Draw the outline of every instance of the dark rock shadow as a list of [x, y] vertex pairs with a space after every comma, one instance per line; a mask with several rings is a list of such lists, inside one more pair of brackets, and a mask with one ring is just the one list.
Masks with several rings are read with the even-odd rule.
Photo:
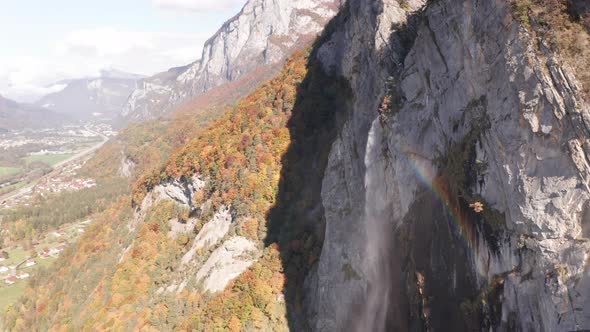
[[321, 198], [322, 181], [332, 146], [345, 121], [352, 96], [351, 88], [345, 80], [326, 74], [316, 56], [319, 48], [331, 35], [336, 27], [346, 18], [344, 13], [348, 10], [342, 10], [339, 15], [329, 23], [323, 33], [314, 44], [307, 65], [307, 75], [298, 89], [294, 107], [287, 125], [290, 131], [291, 141], [287, 151], [282, 157], [282, 165], [281, 176], [275, 205], [267, 215], [267, 235], [264, 245], [279, 244], [282, 263], [287, 282], [284, 290], [288, 313], [289, 328], [293, 331], [311, 331], [304, 306], [305, 297], [304, 286], [305, 278], [318, 263], [324, 239], [325, 226], [324, 209]]

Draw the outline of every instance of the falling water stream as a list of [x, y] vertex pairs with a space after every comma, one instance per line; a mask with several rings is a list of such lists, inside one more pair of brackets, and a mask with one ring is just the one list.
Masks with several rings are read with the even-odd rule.
[[394, 240], [392, 210], [389, 198], [386, 178], [387, 164], [387, 159], [383, 136], [383, 128], [378, 118], [373, 123], [368, 136], [365, 159], [366, 172], [365, 177], [365, 198], [364, 221], [366, 232], [366, 244], [364, 265], [364, 271], [367, 282], [366, 298], [359, 311], [354, 330], [359, 332], [364, 331], [386, 331], [388, 322], [393, 317], [388, 317], [392, 309], [390, 302], [396, 280], [394, 280], [392, 253]]

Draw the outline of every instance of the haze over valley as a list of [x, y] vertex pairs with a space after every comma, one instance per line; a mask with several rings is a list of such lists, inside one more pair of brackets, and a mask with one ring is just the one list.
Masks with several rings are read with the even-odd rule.
[[0, 57], [0, 331], [483, 331], [590, 331], [590, 1], [580, 0], [106, 0], [98, 2], [24, 0], [3, 3], [0, 13], [0, 37], [4, 42]]

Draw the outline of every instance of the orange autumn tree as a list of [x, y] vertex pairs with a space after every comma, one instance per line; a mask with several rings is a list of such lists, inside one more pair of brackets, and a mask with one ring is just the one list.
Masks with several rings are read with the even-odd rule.
[[[171, 276], [190, 244], [168, 238], [168, 220], [179, 216], [173, 204], [164, 202], [151, 206], [145, 220], [134, 228], [129, 227], [133, 222], [128, 206], [113, 206], [127, 212], [123, 214], [110, 213], [100, 218], [92, 232], [85, 235], [72, 253], [64, 256], [63, 267], [45, 276], [53, 285], [40, 291], [33, 285], [25, 299], [16, 306], [7, 321], [9, 327], [17, 326], [17, 319], [25, 316], [26, 324], [44, 330], [124, 329], [217, 331], [226, 329], [245, 330], [269, 329], [285, 330], [288, 325], [287, 315], [299, 312], [303, 306], [301, 288], [306, 274], [316, 263], [321, 250], [323, 226], [322, 214], [308, 211], [321, 211], [320, 188], [327, 157], [339, 125], [338, 113], [345, 109], [349, 94], [346, 84], [325, 74], [319, 64], [310, 59], [310, 51], [301, 51], [289, 59], [280, 75], [262, 86], [205, 129], [197, 133], [190, 142], [174, 153], [164, 167], [144, 174], [134, 186], [132, 196], [133, 205], [137, 206], [153, 187], [171, 178], [188, 178], [194, 174], [200, 174], [208, 182], [205, 190], [193, 198], [201, 204], [211, 199], [213, 207], [231, 206], [236, 219], [231, 231], [257, 242], [261, 251], [261, 258], [218, 294], [202, 294], [197, 287], [188, 287], [172, 295], [158, 295], [158, 289], [170, 284]], [[38, 313], [36, 304], [42, 304], [43, 312]], [[200, 220], [195, 230], [203, 226]], [[95, 236], [98, 242], [91, 240], [90, 235]]]

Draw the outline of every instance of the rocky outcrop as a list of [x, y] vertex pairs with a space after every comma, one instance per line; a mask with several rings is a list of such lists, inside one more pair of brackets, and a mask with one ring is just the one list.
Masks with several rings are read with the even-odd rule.
[[249, 0], [239, 14], [224, 24], [219, 31], [205, 43], [201, 59], [187, 66], [172, 69], [141, 81], [131, 95], [122, 115], [133, 121], [150, 119], [161, 116], [176, 106], [192, 97], [228, 82], [237, 80], [264, 66], [278, 63], [295, 49], [303, 46], [310, 41], [322, 30], [324, 25], [336, 14], [340, 0], [298, 0], [292, 1], [278, 0]]
[[255, 261], [255, 257], [258, 251], [255, 243], [243, 237], [233, 237], [227, 241], [220, 247], [213, 252], [209, 258], [197, 273], [196, 277], [197, 281], [202, 281], [205, 291], [213, 293], [221, 291], [227, 286], [229, 282], [237, 277], [251, 266]]
[[[171, 179], [155, 187], [150, 191], [136, 208], [134, 217], [129, 224], [128, 227], [130, 231], [136, 230], [138, 225], [141, 224], [146, 215], [147, 211], [152, 207], [156, 205], [163, 200], [171, 200], [175, 202], [180, 206], [190, 209], [195, 209], [194, 198], [195, 194], [203, 191], [207, 182], [197, 175], [193, 175], [189, 180], [185, 179]], [[174, 222], [170, 225], [174, 228]], [[175, 237], [175, 235], [170, 236]], [[180, 226], [175, 227], [179, 228]]]
[[128, 157], [126, 157], [122, 152], [121, 154], [121, 163], [117, 172], [119, 176], [126, 178], [130, 178], [133, 174], [137, 166], [137, 163]]
[[185, 235], [189, 236], [191, 232], [193, 232], [198, 221], [196, 218], [192, 218], [186, 221], [179, 220], [177, 217], [168, 221], [168, 226], [169, 224], [170, 230], [168, 236], [173, 239], [179, 239], [180, 236]]
[[576, 75], [553, 52], [538, 47], [533, 35], [513, 19], [509, 1], [379, 1], [351, 0], [338, 18], [337, 27], [318, 54], [326, 69], [349, 80], [356, 101], [349, 112], [348, 120], [334, 144], [323, 183], [322, 196], [327, 224], [324, 244], [317, 271], [308, 277], [309, 314], [316, 331], [343, 330], [517, 330], [558, 331], [590, 329], [588, 262], [590, 247], [583, 225], [587, 225], [588, 175], [589, 110]]
[[182, 257], [181, 264], [187, 264], [192, 260], [197, 252], [202, 249], [207, 249], [214, 246], [227, 235], [232, 221], [232, 217], [230, 213], [230, 208], [222, 207], [213, 217], [212, 219], [203, 226], [197, 235], [190, 250]]
[[151, 200], [156, 201], [163, 199], [170, 199], [175, 201], [182, 205], [191, 206], [193, 205], [193, 195], [196, 193], [201, 191], [207, 183], [198, 176], [193, 176], [190, 182], [180, 179], [173, 179], [155, 187], [151, 192]]
[[[213, 293], [223, 291], [226, 286], [250, 267], [258, 258], [261, 252], [256, 243], [242, 236], [235, 236], [235, 229], [230, 233], [234, 219], [230, 207], [221, 206], [213, 214], [210, 199], [201, 204], [195, 200], [195, 196], [205, 194], [204, 190], [208, 183], [197, 174], [189, 178], [178, 178], [170, 179], [152, 188], [137, 208], [134, 217], [129, 225], [130, 232], [135, 232], [150, 214], [150, 210], [162, 202], [174, 202], [176, 207], [187, 210], [189, 218], [184, 220], [178, 216], [165, 221], [169, 228], [168, 237], [185, 244], [183, 252], [170, 264], [174, 267], [171, 272], [167, 283], [162, 285], [156, 290], [156, 295], [161, 296], [172, 293], [179, 293], [188, 288], [194, 291], [196, 286], [203, 285], [202, 291]], [[128, 254], [133, 247], [133, 242], [121, 255], [119, 262], [129, 259]]]

